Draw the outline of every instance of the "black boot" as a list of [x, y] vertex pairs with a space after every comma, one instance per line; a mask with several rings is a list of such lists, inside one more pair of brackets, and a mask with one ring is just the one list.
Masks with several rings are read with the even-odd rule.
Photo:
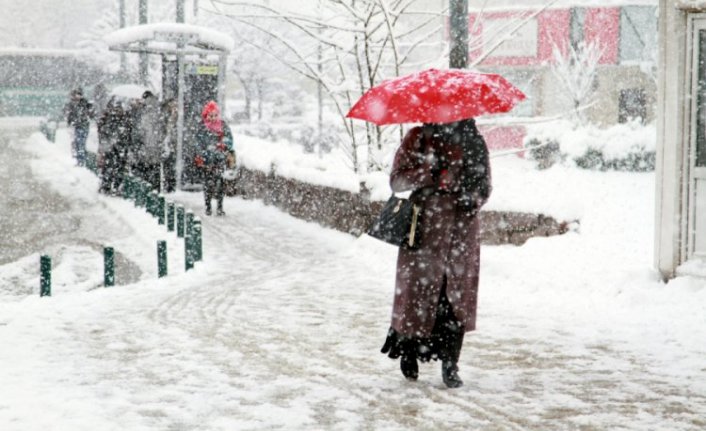
[[442, 377], [444, 382], [447, 387], [452, 388], [457, 388], [462, 386], [463, 382], [458, 375], [458, 367], [456, 362], [448, 361], [444, 360], [442, 363]]
[[217, 210], [216, 214], [218, 215], [216, 216], [225, 216], [225, 213], [223, 209], [223, 203], [222, 201], [218, 201]]
[[210, 216], [212, 213], [210, 201], [206, 201], [205, 208], [205, 214], [208, 216]]
[[402, 373], [408, 381], [416, 381], [418, 377], [418, 365], [416, 357], [412, 356], [403, 355], [400, 359], [400, 368]]

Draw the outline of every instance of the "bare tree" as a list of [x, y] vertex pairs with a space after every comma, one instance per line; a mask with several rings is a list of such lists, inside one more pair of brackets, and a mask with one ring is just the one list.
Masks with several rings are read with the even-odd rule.
[[[357, 172], [383, 169], [382, 159], [386, 150], [389, 133], [378, 127], [344, 118], [347, 111], [364, 92], [387, 77], [397, 76], [405, 65], [414, 61], [415, 51], [424, 46], [430, 36], [440, 33], [442, 11], [432, 13], [413, 9], [420, 0], [332, 0], [318, 3], [318, 8], [309, 11], [291, 12], [254, 2], [219, 0], [210, 0], [214, 13], [226, 16], [238, 23], [258, 30], [276, 44], [264, 47], [260, 40], [250, 39], [241, 42], [257, 47], [259, 52], [268, 54], [282, 63], [290, 70], [313, 81], [320, 86], [341, 118], [342, 127], [350, 138], [343, 146], [350, 160], [351, 168]], [[435, 52], [442, 58], [443, 50]]]
[[594, 102], [596, 92], [595, 82], [598, 64], [604, 50], [595, 42], [588, 43], [582, 42], [575, 47], [570, 43], [564, 51], [554, 44], [553, 51], [554, 62], [551, 67], [552, 74], [558, 79], [559, 84], [571, 101], [575, 120], [581, 124], [585, 121], [583, 109]]

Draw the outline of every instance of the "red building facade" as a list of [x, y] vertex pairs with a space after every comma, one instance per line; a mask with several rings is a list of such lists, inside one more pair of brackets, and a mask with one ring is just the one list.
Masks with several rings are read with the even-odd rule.
[[[552, 73], [555, 49], [564, 55], [568, 54], [570, 46], [596, 44], [601, 51], [596, 70], [594, 87], [598, 104], [587, 111], [588, 122], [606, 126], [639, 117], [643, 122], [651, 121], [653, 117], [649, 104], [655, 97], [655, 77], [645, 72], [656, 65], [657, 6], [625, 3], [619, 6], [601, 6], [599, 0], [595, 6], [556, 8], [542, 10], [517, 8], [469, 13], [469, 64], [480, 70], [501, 73], [526, 93], [529, 98], [510, 114], [522, 117], [553, 116], [567, 111], [568, 102]], [[486, 130], [489, 143], [493, 149], [521, 147], [524, 134], [521, 127], [493, 127]]]

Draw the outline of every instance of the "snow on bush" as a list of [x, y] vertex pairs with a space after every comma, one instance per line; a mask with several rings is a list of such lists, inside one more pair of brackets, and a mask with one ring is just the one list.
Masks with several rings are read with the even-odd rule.
[[554, 122], [528, 126], [527, 133], [524, 143], [525, 147], [531, 148], [542, 144], [542, 147], [530, 151], [530, 156], [538, 160], [539, 165], [546, 165], [545, 157], [555, 157], [546, 150], [540, 151], [540, 148], [550, 148], [558, 144], [558, 150], [562, 159], [583, 168], [604, 170], [609, 169], [631, 171], [647, 171], [654, 170], [656, 145], [656, 131], [654, 125], [643, 125], [637, 121], [623, 124], [619, 124], [606, 128], [600, 128], [594, 125], [576, 127], [570, 122]]

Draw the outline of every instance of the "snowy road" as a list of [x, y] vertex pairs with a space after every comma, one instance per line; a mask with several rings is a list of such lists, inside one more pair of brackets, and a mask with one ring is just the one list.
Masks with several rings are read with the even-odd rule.
[[[706, 289], [702, 282], [683, 278], [666, 286], [656, 281], [651, 268], [651, 224], [630, 223], [651, 214], [652, 175], [563, 172], [575, 187], [603, 206], [587, 213], [579, 232], [556, 238], [532, 240], [523, 247], [485, 247], [483, 252], [479, 330], [466, 338], [460, 366], [466, 386], [452, 391], [442, 385], [438, 364], [421, 365], [419, 382], [405, 382], [396, 363], [378, 353], [387, 329], [392, 294], [395, 250], [366, 238], [358, 239], [296, 220], [258, 202], [227, 199], [225, 218], [203, 218], [205, 258], [194, 271], [183, 274], [179, 241], [128, 202], [96, 195], [95, 178], [71, 164], [61, 140], [53, 151], [30, 151], [34, 176], [55, 182], [55, 199], [68, 201], [71, 218], [101, 220], [100, 237], [114, 237], [139, 269], [139, 281], [115, 288], [94, 290], [100, 284], [78, 267], [76, 279], [95, 281], [80, 291], [58, 292], [51, 299], [0, 297], [0, 429], [5, 430], [402, 430], [700, 430], [706, 428]], [[154, 241], [162, 237], [170, 241], [170, 276], [157, 281], [153, 273]], [[201, 213], [199, 194], [179, 193], [171, 197]], [[0, 290], [12, 288], [5, 278], [0, 278]], [[20, 151], [22, 141], [16, 141], [11, 151]], [[42, 168], [51, 159], [57, 169]], [[0, 277], [11, 269], [0, 265]], [[21, 181], [39, 181], [25, 174]], [[88, 238], [98, 233], [82, 230]]]

